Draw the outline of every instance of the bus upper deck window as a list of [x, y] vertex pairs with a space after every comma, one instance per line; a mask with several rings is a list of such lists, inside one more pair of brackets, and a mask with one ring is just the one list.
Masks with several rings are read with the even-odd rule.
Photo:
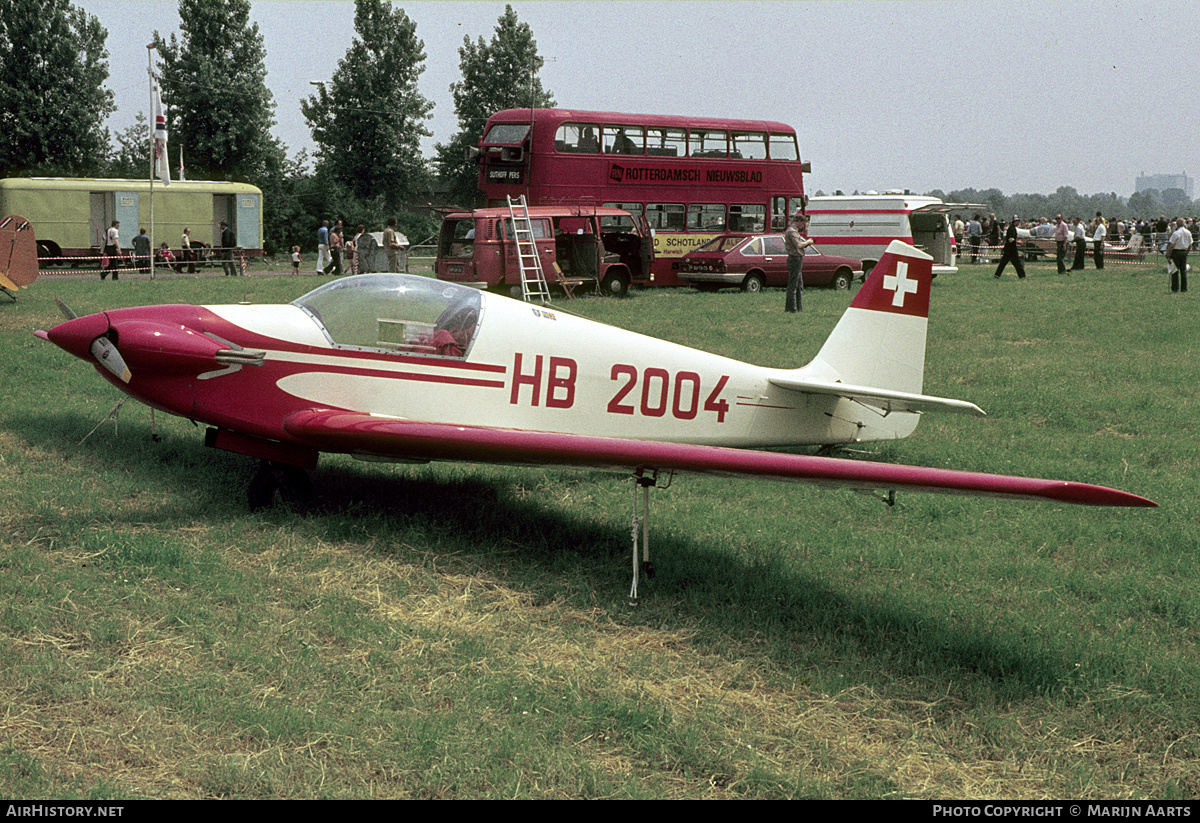
[[486, 145], [493, 144], [503, 144], [518, 145], [523, 142], [530, 129], [530, 123], [513, 124], [497, 123], [490, 128], [482, 142]]
[[639, 126], [605, 125], [603, 129], [603, 138], [604, 154], [638, 155], [643, 154], [644, 137], [644, 129]]
[[728, 156], [727, 135], [725, 131], [718, 130], [694, 129], [690, 131], [688, 149], [689, 156], [707, 158], [724, 158]]
[[677, 157], [686, 156], [687, 132], [681, 128], [652, 128], [648, 130], [647, 153], [652, 156]]
[[601, 126], [592, 124], [564, 124], [558, 129], [555, 139], [555, 147], [557, 151], [571, 153], [598, 153], [600, 149], [599, 134]]
[[762, 160], [767, 158], [767, 142], [765, 133], [757, 132], [736, 132], [732, 133], [733, 147], [732, 157], [736, 159], [745, 159]]
[[794, 161], [800, 159], [794, 134], [770, 133], [770, 158], [774, 160], [787, 160]]

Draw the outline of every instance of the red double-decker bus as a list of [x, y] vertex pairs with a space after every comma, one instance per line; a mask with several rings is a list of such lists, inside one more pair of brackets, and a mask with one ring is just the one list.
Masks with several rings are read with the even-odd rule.
[[556, 109], [506, 109], [491, 116], [479, 145], [479, 186], [489, 206], [504, 205], [506, 196], [525, 195], [530, 205], [592, 205], [619, 208], [642, 220], [654, 233], [655, 260], [650, 281], [653, 285], [681, 285], [676, 272], [680, 256], [722, 233], [750, 234], [785, 230], [789, 213], [800, 207], [804, 197], [802, 174], [810, 169], [800, 159], [795, 130], [780, 122], [581, 111]]

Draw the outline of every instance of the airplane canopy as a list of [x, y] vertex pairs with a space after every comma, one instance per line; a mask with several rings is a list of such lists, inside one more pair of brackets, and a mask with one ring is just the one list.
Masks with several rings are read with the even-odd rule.
[[310, 315], [336, 347], [464, 357], [477, 331], [482, 300], [479, 290], [427, 278], [400, 274], [367, 274], [335, 280], [295, 300], [293, 304]]

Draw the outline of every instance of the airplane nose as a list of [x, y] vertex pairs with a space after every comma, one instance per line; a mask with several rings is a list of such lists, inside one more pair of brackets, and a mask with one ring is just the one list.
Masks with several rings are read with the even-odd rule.
[[45, 332], [46, 338], [68, 352], [82, 359], [91, 360], [91, 345], [95, 340], [108, 332], [109, 322], [105, 313], [98, 313], [66, 321]]

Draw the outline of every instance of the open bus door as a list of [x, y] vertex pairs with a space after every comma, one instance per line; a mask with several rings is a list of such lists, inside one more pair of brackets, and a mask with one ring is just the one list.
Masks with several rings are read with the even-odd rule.
[[640, 237], [640, 258], [642, 266], [639, 276], [634, 279], [644, 283], [649, 282], [652, 278], [653, 264], [655, 257], [653, 230], [643, 213], [634, 218]]

